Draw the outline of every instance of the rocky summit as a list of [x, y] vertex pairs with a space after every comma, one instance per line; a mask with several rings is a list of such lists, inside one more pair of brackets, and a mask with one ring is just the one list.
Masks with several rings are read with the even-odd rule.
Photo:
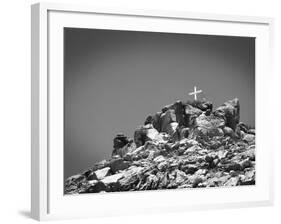
[[113, 149], [111, 158], [101, 161], [82, 173], [69, 177], [65, 182], [65, 193], [70, 194], [110, 192], [190, 188], [219, 187], [226, 186], [255, 185], [255, 130], [240, 121], [240, 107], [238, 99], [232, 99], [214, 110], [211, 102], [199, 101], [182, 102], [178, 101], [173, 104], [165, 106], [161, 111], [147, 117], [143, 125], [136, 128], [132, 140], [120, 132], [113, 140]]

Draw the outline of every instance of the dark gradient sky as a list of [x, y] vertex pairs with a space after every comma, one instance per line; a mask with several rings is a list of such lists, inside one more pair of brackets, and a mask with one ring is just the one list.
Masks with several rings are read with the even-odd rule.
[[64, 160], [65, 178], [91, 167], [94, 163], [107, 158], [111, 155], [114, 136], [120, 132], [132, 137], [136, 127], [142, 124], [147, 116], [161, 110], [162, 107], [178, 100], [186, 100], [191, 98], [187, 94], [192, 91], [195, 85], [205, 93], [200, 95], [213, 102], [215, 108], [228, 100], [236, 97], [240, 99], [242, 121], [253, 126], [255, 122], [255, 42], [254, 38], [179, 34], [123, 31], [65, 28], [64, 35], [64, 135]]

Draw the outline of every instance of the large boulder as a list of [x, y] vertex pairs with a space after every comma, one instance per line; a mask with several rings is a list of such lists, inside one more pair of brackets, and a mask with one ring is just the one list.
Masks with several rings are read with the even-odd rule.
[[102, 169], [100, 169], [95, 171], [95, 175], [97, 178], [98, 179], [102, 179], [109, 175], [110, 175], [110, 167], [106, 167]]
[[115, 183], [125, 175], [123, 173], [119, 173], [117, 174], [113, 174], [115, 175], [108, 176], [105, 178], [100, 181], [102, 182], [106, 185], [110, 184]]
[[184, 126], [185, 124], [185, 105], [180, 101], [176, 101], [175, 103], [167, 106], [165, 106], [163, 110], [165, 111], [166, 110], [173, 110], [175, 114], [176, 118], [176, 122], [180, 125], [178, 126]]
[[113, 148], [116, 149], [121, 148], [127, 144], [128, 144], [130, 140], [125, 135], [121, 133], [117, 134], [115, 138], [113, 140]]
[[195, 120], [199, 115], [203, 113], [203, 111], [189, 104], [188, 103], [185, 107], [185, 127], [190, 127], [194, 126], [195, 122]]
[[93, 184], [87, 188], [84, 192], [80, 192], [83, 193], [98, 193], [104, 191], [106, 191], [106, 186], [103, 182], [99, 181], [95, 181], [97, 182], [93, 182]]
[[136, 147], [139, 147], [145, 144], [145, 142], [150, 141], [161, 141], [162, 139], [162, 138], [158, 131], [154, 128], [152, 124], [146, 124], [148, 125], [141, 126], [137, 129], [135, 130], [134, 137], [134, 141], [136, 145]]
[[113, 147], [114, 149], [112, 153], [112, 156], [117, 156], [123, 158], [128, 152], [133, 151], [136, 147], [134, 141], [130, 139], [129, 138], [122, 134], [117, 134], [113, 141]]
[[209, 111], [207, 112], [211, 112], [213, 107], [212, 102], [206, 101], [194, 101], [189, 104], [199, 109], [206, 112]]
[[114, 159], [110, 161], [110, 168], [113, 173], [116, 173], [118, 171], [127, 169], [130, 165], [130, 162], [126, 161], [122, 160], [124, 159], [118, 158], [120, 159]]
[[161, 132], [166, 132], [167, 134], [167, 128], [169, 127], [167, 127], [170, 123], [175, 122], [176, 122], [176, 117], [175, 110], [171, 109], [166, 110], [164, 113], [163, 112], [160, 118], [161, 122]]
[[223, 136], [224, 134], [223, 130], [221, 129], [224, 127], [225, 123], [224, 119], [218, 117], [212, 116], [214, 115], [207, 116], [203, 114], [200, 115], [200, 116], [196, 118], [195, 123], [196, 129], [195, 134], [197, 135], [201, 135], [210, 137], [219, 136]]
[[232, 128], [228, 127], [224, 127], [223, 130], [225, 136], [230, 136], [228, 137], [234, 138], [235, 137], [235, 133]]
[[256, 141], [255, 140], [255, 135], [250, 134], [246, 134], [243, 139], [245, 141], [249, 143]]
[[112, 153], [112, 157], [116, 157], [115, 156], [122, 158], [125, 158], [128, 153], [133, 152], [136, 148], [136, 144], [132, 141], [130, 141], [130, 142], [121, 148], [115, 149], [114, 149]]
[[161, 131], [161, 122], [160, 118], [162, 113], [160, 112], [158, 112], [154, 115], [149, 115], [146, 119], [144, 123], [144, 125], [151, 124], [152, 124], [155, 129], [159, 132]]
[[225, 102], [222, 106], [218, 107], [214, 112], [214, 115], [220, 117], [222, 117], [225, 121], [226, 122], [225, 125], [235, 130], [238, 123], [239, 123], [240, 117], [240, 106], [239, 101], [236, 97], [235, 99]]

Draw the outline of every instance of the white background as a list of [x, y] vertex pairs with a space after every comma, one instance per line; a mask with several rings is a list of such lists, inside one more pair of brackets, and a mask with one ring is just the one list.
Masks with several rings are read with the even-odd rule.
[[[1, 151], [0, 162], [0, 195], [0, 217], [1, 223], [29, 223], [36, 222], [29, 218], [30, 200], [30, 4], [37, 1], [12, 0], [1, 1], [0, 25], [0, 49], [1, 61], [0, 65], [1, 83], [0, 91], [1, 105], [0, 115], [1, 119], [0, 147]], [[275, 79], [276, 86], [272, 86], [272, 107], [267, 109], [271, 110], [276, 122], [272, 126], [271, 132], [275, 141], [275, 207], [263, 207], [257, 208], [196, 211], [183, 213], [159, 214], [144, 216], [132, 216], [109, 218], [104, 218], [96, 220], [79, 220], [79, 223], [91, 223], [95, 222], [104, 223], [160, 223], [241, 223], [281, 223], [281, 199], [280, 194], [281, 176], [279, 170], [281, 170], [281, 154], [278, 143], [280, 131], [279, 132], [281, 106], [278, 90], [281, 83], [279, 63], [281, 51], [278, 39], [281, 39], [281, 7], [276, 0], [259, 1], [245, 0], [207, 0], [203, 1], [175, 0], [171, 1], [157, 0], [108, 0], [98, 1], [90, 0], [86, 1], [80, 0], [79, 4], [88, 4], [102, 6], [129, 8], [149, 9], [182, 10], [196, 12], [201, 12], [231, 14], [276, 17], [275, 30]], [[70, 220], [57, 223], [78, 223], [78, 220]], [[55, 1], [58, 2], [69, 2], [74, 3], [79, 1]]]

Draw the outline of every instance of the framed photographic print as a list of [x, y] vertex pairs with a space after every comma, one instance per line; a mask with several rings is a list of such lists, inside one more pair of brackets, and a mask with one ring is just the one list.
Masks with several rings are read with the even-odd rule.
[[196, 209], [269, 205], [273, 202], [272, 138], [270, 131], [269, 97], [272, 74], [271, 68], [272, 34], [273, 19], [269, 18], [144, 10], [102, 9], [93, 7], [40, 3], [32, 6], [32, 197], [32, 217], [39, 220], [84, 217], [93, 217], [142, 213], [172, 212]]

